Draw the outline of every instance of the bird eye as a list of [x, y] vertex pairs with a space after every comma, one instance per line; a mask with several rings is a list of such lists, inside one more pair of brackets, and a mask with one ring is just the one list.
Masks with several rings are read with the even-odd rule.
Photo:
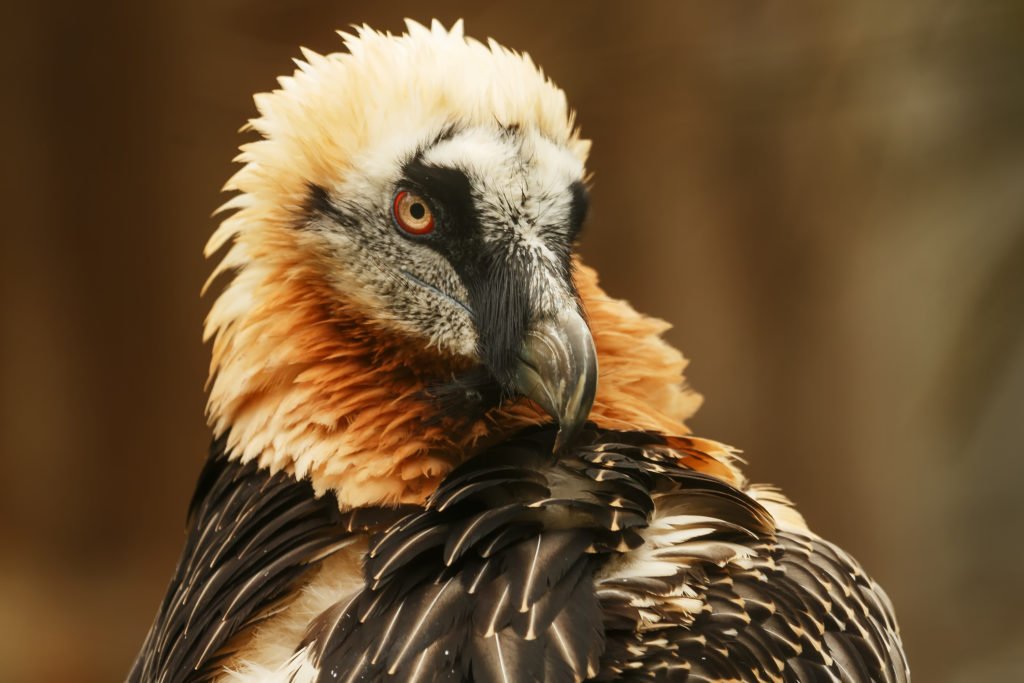
[[428, 235], [435, 228], [434, 216], [427, 202], [423, 197], [405, 190], [396, 193], [393, 203], [393, 212], [394, 218], [400, 228], [410, 235]]

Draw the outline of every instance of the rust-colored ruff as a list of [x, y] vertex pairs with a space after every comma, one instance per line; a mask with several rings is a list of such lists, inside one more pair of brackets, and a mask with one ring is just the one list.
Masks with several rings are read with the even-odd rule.
[[[426, 385], [448, 376], [461, 361], [419, 347], [360, 315], [358, 304], [339, 300], [315, 265], [321, 261], [299, 231], [282, 226], [276, 230], [265, 227], [257, 253], [228, 286], [211, 312], [210, 327], [216, 331], [211, 367], [210, 420], [217, 434], [228, 433], [228, 449], [241, 461], [255, 460], [272, 471], [287, 470], [311, 480], [318, 494], [334, 490], [343, 506], [422, 501], [453, 466], [473, 453], [476, 448], [515, 429], [551, 419], [525, 400], [496, 409], [479, 421], [437, 420], [436, 406], [423, 395]], [[667, 324], [639, 314], [623, 301], [609, 298], [599, 286], [594, 270], [577, 263], [576, 280], [594, 336], [600, 368], [597, 397], [590, 419], [607, 428], [651, 430], [666, 434], [686, 434], [684, 420], [698, 408], [700, 397], [683, 386], [684, 357], [660, 338]], [[708, 461], [727, 463], [718, 472], [732, 478], [727, 449], [704, 441], [701, 448], [716, 454]]]

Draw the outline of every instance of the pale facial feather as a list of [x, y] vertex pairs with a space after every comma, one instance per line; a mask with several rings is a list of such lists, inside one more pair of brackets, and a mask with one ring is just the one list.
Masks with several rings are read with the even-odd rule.
[[[479, 218], [482, 242], [504, 248], [520, 250], [525, 262], [536, 267], [528, 279], [531, 289], [528, 299], [536, 305], [536, 314], [554, 310], [575, 296], [565, 284], [556, 247], [568, 248], [572, 236], [565, 232], [572, 216], [573, 184], [581, 184], [584, 174], [583, 162], [566, 148], [546, 139], [535, 129], [513, 130], [493, 124], [458, 130], [452, 125], [418, 135], [402, 134], [380, 145], [371, 147], [351, 163], [351, 169], [342, 181], [324, 190], [329, 207], [311, 217], [307, 227], [320, 244], [312, 246], [324, 262], [323, 273], [341, 297], [358, 301], [366, 317], [387, 323], [395, 330], [440, 351], [477, 360], [478, 334], [471, 315], [466, 287], [448, 260], [424, 242], [408, 239], [396, 226], [390, 209], [396, 192], [402, 187], [402, 167], [415, 157], [426, 167], [458, 170], [468, 178], [473, 210]], [[448, 130], [448, 135], [439, 141], [431, 141]]]

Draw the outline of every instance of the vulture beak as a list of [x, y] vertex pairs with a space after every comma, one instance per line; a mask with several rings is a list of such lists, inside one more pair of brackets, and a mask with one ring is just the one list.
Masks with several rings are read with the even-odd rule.
[[518, 353], [513, 379], [515, 389], [537, 403], [558, 422], [559, 428], [554, 447], [556, 454], [571, 443], [587, 419], [596, 394], [598, 367], [594, 342], [588, 326], [574, 305], [552, 316], [535, 321], [527, 330]]

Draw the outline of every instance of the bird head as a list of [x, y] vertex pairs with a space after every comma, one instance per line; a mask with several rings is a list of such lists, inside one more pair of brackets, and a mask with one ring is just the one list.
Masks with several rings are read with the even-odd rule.
[[[584, 145], [566, 121], [564, 97], [547, 82], [537, 82], [531, 99], [494, 101], [494, 86], [502, 77], [521, 80], [529, 64], [505, 54], [502, 61], [480, 45], [462, 44], [490, 55], [493, 72], [482, 77], [449, 80], [454, 65], [441, 63], [432, 68], [433, 82], [409, 73], [414, 83], [391, 83], [392, 93], [374, 92], [382, 100], [367, 105], [355, 122], [360, 128], [374, 127], [360, 146], [345, 155], [349, 162], [343, 173], [307, 178], [307, 195], [299, 229], [307, 232], [337, 301], [351, 299], [359, 313], [414, 346], [477, 370], [507, 397], [527, 396], [542, 406], [560, 424], [560, 445], [568, 442], [587, 417], [596, 392], [597, 369], [593, 338], [583, 317], [572, 275], [572, 249], [586, 213], [587, 193], [584, 184]], [[543, 126], [532, 109], [539, 102], [562, 127]], [[490, 112], [479, 103], [491, 99]]]
[[[214, 338], [209, 413], [217, 433], [227, 433], [231, 450], [239, 457], [310, 476], [319, 490], [334, 489], [344, 504], [415, 499], [480, 440], [503, 429], [553, 418], [560, 428], [557, 448], [565, 446], [590, 414], [598, 389], [598, 349], [587, 317], [607, 318], [606, 334], [624, 334], [664, 378], [652, 380], [666, 400], [626, 426], [682, 429], [680, 421], [695, 405], [679, 385], [682, 359], [656, 338], [662, 328], [605, 296], [573, 253], [587, 211], [586, 158], [590, 143], [580, 138], [563, 94], [525, 55], [463, 37], [461, 23], [448, 30], [409, 22], [407, 35], [393, 36], [365, 28], [344, 37], [348, 52], [323, 56], [305, 50], [294, 75], [279, 79], [280, 89], [255, 97], [259, 115], [248, 124], [260, 138], [242, 147], [242, 167], [225, 187], [239, 193], [224, 206], [236, 211], [219, 226], [206, 250], [225, 255], [215, 274], [233, 273], [207, 320], [207, 335]], [[504, 403], [483, 417], [472, 410], [431, 405], [431, 389], [448, 380], [470, 388], [494, 386]], [[651, 377], [628, 390], [629, 371], [610, 390], [651, 392]], [[594, 411], [600, 416], [619, 420], [629, 401]], [[606, 349], [628, 341], [609, 338]]]

